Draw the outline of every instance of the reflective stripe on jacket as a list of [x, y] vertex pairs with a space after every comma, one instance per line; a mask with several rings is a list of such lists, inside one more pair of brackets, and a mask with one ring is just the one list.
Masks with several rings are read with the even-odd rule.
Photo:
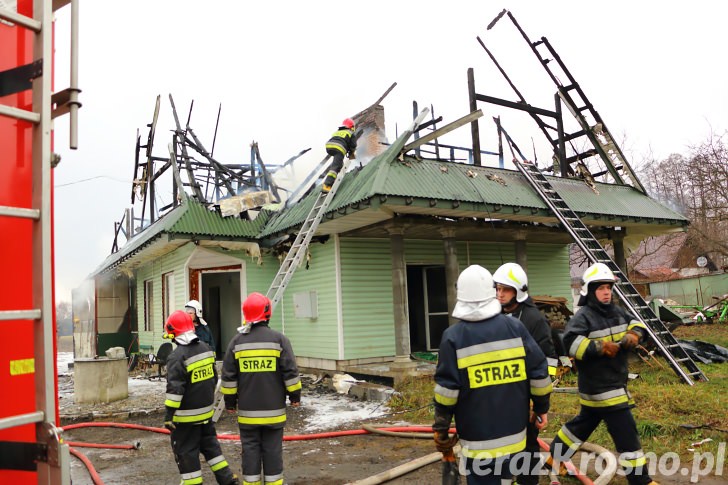
[[441, 413], [454, 416], [464, 455], [473, 458], [479, 458], [516, 453], [526, 448], [526, 429], [529, 418], [529, 403], [533, 402], [534, 413], [542, 414], [548, 411], [552, 385], [545, 356], [524, 326], [515, 318], [499, 314], [492, 318], [477, 322], [459, 322], [444, 331], [440, 345], [438, 362], [435, 375], [435, 397], [436, 416]]
[[578, 386], [580, 394], [580, 401], [583, 405], [593, 407], [629, 407], [633, 402], [626, 390], [628, 373], [628, 352], [621, 350], [612, 358], [599, 354], [600, 343], [604, 341], [619, 342], [628, 331], [633, 330], [643, 339], [646, 333], [644, 324], [634, 319], [623, 309], [612, 304], [610, 311], [606, 312], [588, 305], [581, 308], [567, 323], [563, 337], [564, 345], [570, 356], [575, 357], [578, 370]]
[[214, 412], [214, 395], [217, 378], [214, 354], [208, 345], [198, 340], [188, 345], [179, 345], [169, 356], [167, 360], [167, 383], [165, 401], [165, 406], [170, 410], [174, 410], [173, 422], [191, 424], [201, 423], [210, 419]]
[[356, 149], [356, 138], [354, 134], [354, 131], [345, 127], [341, 127], [335, 132], [334, 132], [329, 140], [326, 144], [326, 149], [336, 149], [345, 155], [354, 153]]
[[291, 402], [300, 400], [301, 383], [293, 351], [289, 340], [281, 333], [271, 329], [264, 323], [253, 324], [249, 334], [238, 333], [229, 344], [223, 360], [221, 391], [226, 396], [226, 402], [237, 401], [238, 421], [240, 425], [269, 425], [277, 427], [283, 426], [286, 419], [286, 395], [291, 396]]

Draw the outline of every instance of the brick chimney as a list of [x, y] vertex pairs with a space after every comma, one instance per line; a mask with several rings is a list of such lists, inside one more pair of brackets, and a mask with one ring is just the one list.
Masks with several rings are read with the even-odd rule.
[[375, 157], [387, 149], [388, 143], [385, 133], [385, 126], [384, 109], [382, 105], [377, 105], [357, 115], [353, 118], [355, 122], [357, 132], [361, 132], [357, 141], [356, 158], [352, 163], [358, 163], [364, 166]]

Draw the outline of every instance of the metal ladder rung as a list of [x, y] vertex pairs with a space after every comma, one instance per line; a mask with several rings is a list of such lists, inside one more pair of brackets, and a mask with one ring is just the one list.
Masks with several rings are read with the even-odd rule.
[[36, 423], [44, 421], [45, 415], [43, 411], [34, 411], [36, 412], [7, 417], [0, 419], [0, 430], [5, 429], [11, 428], [28, 424]]
[[40, 210], [6, 206], [0, 206], [0, 216], [5, 216], [23, 218], [32, 219], [36, 220], [40, 219]]
[[0, 105], [0, 116], [4, 116], [37, 124], [40, 123], [41, 118], [40, 114], [35, 112], [21, 109], [1, 104]]
[[10, 10], [6, 9], [0, 9], [0, 19], [16, 24], [29, 29], [37, 33], [41, 32], [42, 28], [41, 22], [34, 19]]
[[15, 320], [39, 320], [42, 313], [40, 309], [35, 309], [31, 310], [20, 310], [0, 311], [0, 321]]

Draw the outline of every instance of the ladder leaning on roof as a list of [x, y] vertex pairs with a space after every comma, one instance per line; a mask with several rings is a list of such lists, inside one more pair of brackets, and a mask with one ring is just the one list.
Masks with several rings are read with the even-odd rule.
[[514, 156], [514, 163], [567, 230], [577, 244], [592, 262], [606, 264], [618, 279], [613, 287], [625, 305], [639, 321], [645, 324], [651, 337], [677, 375], [689, 385], [693, 385], [695, 380], [709, 380], [665, 325], [646, 302], [578, 216], [565, 202], [539, 169], [521, 156], [525, 162], [518, 161]]
[[[282, 298], [286, 288], [307, 250], [311, 240], [319, 224], [336, 193], [350, 163], [350, 159], [347, 158], [342, 167], [329, 192], [319, 192], [299, 232], [274, 278], [266, 295], [271, 300], [271, 312]], [[213, 417], [213, 423], [218, 421], [224, 409], [224, 399], [220, 391], [222, 379], [219, 379], [215, 391], [215, 397], [217, 403]]]
[[[605, 263], [619, 280], [615, 284], [614, 289], [622, 301], [635, 317], [645, 325], [654, 342], [677, 375], [690, 385], [694, 385], [694, 380], [709, 380], [669, 330], [630, 282], [625, 275], [577, 215], [558, 193], [535, 164], [528, 162], [506, 131], [501, 129], [513, 152], [513, 162], [544, 201], [592, 263]], [[523, 162], [516, 159], [514, 148]]]
[[347, 158], [329, 192], [320, 192], [316, 198], [293, 243], [274, 278], [266, 295], [271, 301], [271, 312], [281, 300], [287, 286], [306, 253], [311, 240], [321, 220], [334, 197], [350, 163], [350, 159]]

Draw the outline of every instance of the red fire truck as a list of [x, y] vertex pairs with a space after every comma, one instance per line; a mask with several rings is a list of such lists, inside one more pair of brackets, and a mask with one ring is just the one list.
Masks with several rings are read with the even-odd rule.
[[[52, 119], [70, 112], [71, 149], [76, 147], [76, 115], [79, 108], [77, 82], [77, 0], [0, 0], [0, 269], [0, 393], [0, 484], [70, 484], [69, 451], [58, 435], [59, 418], [55, 361], [55, 319], [53, 285], [53, 215], [52, 168], [59, 160], [53, 152]], [[53, 66], [53, 17], [55, 11], [68, 5], [71, 12], [71, 87], [54, 93], [52, 84]]]

